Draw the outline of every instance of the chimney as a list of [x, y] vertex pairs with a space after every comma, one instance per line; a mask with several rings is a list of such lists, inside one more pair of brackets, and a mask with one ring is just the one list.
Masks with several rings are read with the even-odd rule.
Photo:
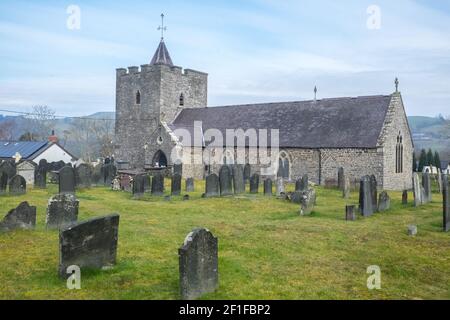
[[52, 143], [57, 143], [58, 141], [58, 139], [56, 135], [55, 136], [55, 132], [56, 131], [52, 130], [51, 136], [48, 137], [48, 141]]

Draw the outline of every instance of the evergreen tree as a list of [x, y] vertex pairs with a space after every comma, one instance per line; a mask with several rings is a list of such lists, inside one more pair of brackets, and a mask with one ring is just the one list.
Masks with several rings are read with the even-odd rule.
[[434, 157], [434, 165], [438, 168], [442, 167], [441, 166], [439, 153], [436, 151], [435, 150]]
[[422, 172], [424, 167], [425, 165], [426, 167], [427, 158], [427, 154], [424, 148], [423, 150], [422, 148], [421, 153], [419, 159], [418, 172]]
[[426, 158], [426, 166], [430, 166], [434, 165], [434, 156], [432, 151], [431, 148], [430, 148], [427, 153]]

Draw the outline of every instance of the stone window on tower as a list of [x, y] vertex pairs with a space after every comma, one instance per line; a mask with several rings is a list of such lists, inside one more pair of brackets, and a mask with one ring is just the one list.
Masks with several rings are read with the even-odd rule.
[[400, 132], [399, 133], [397, 137], [396, 152], [395, 160], [396, 162], [396, 173], [403, 173], [403, 138]]
[[141, 103], [141, 94], [139, 90], [137, 90], [135, 99], [135, 103], [136, 105], [140, 105]]
[[184, 95], [182, 92], [179, 98], [179, 106], [184, 106]]

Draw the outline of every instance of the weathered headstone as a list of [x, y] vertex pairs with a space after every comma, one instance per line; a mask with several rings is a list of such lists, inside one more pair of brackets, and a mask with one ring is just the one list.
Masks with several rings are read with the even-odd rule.
[[304, 191], [308, 190], [309, 178], [307, 174], [304, 174], [303, 176], [296, 181], [296, 184], [295, 191]]
[[92, 268], [99, 269], [111, 266], [116, 263], [116, 257], [118, 237], [119, 218], [119, 214], [113, 214], [108, 216], [96, 218], [74, 224], [60, 231], [59, 240], [59, 249], [60, 253], [59, 264], [59, 275], [63, 278], [68, 277], [67, 270], [69, 266], [75, 265], [82, 269], [85, 268]]
[[177, 163], [173, 165], [173, 175], [177, 174], [181, 176], [182, 176], [182, 165], [181, 163]]
[[345, 179], [344, 168], [340, 167], [338, 170], [338, 186], [340, 190], [344, 190]]
[[444, 232], [446, 232], [450, 231], [450, 189], [448, 175], [444, 175], [442, 178], [442, 184], [443, 204], [443, 228]]
[[311, 214], [314, 208], [314, 206], [316, 202], [316, 193], [314, 189], [310, 188], [305, 191], [301, 191], [302, 195], [300, 211], [300, 215], [307, 215]]
[[45, 159], [41, 159], [38, 165], [35, 169], [35, 176], [34, 187], [37, 188], [45, 189], [46, 187], [48, 164], [46, 160]]
[[207, 293], [214, 292], [218, 286], [218, 239], [213, 236], [211, 232], [203, 228], [198, 228], [188, 234], [182, 246], [179, 250], [180, 289], [182, 299], [187, 300], [191, 300], [196, 299]]
[[104, 179], [102, 171], [102, 165], [98, 165], [92, 168], [92, 183], [97, 186], [104, 185]]
[[379, 196], [378, 207], [378, 211], [381, 212], [386, 211], [390, 209], [390, 203], [391, 201], [389, 196], [387, 192], [386, 191], [382, 191]]
[[[130, 175], [126, 174], [119, 176], [120, 186], [121, 190], [123, 190], [127, 192], [132, 192], [132, 179]], [[103, 185], [103, 182], [102, 183]]]
[[282, 195], [281, 194], [285, 193], [284, 180], [284, 179], [280, 177], [276, 179], [276, 194], [278, 197]]
[[422, 184], [424, 191], [423, 198], [423, 202], [426, 203], [431, 202], [432, 200], [431, 181], [430, 173], [427, 173], [427, 172], [423, 174], [422, 180]]
[[86, 164], [81, 164], [75, 168], [75, 176], [76, 186], [80, 188], [90, 188], [92, 183], [91, 178], [92, 180], [92, 170], [90, 166]]
[[370, 178], [370, 187], [372, 199], [372, 204], [374, 211], [378, 211], [378, 198], [377, 181], [375, 175], [371, 175]]
[[65, 166], [60, 170], [58, 175], [59, 177], [59, 193], [75, 193], [75, 175], [74, 170], [73, 168], [69, 166]]
[[354, 221], [356, 220], [355, 207], [354, 205], [347, 205], [346, 208], [346, 214], [345, 219], [348, 221]]
[[26, 187], [26, 182], [25, 178], [19, 175], [16, 175], [12, 177], [9, 182], [9, 193], [12, 195], [19, 195], [26, 194], [26, 190], [27, 186]]
[[296, 192], [289, 193], [290, 198], [289, 196], [291, 202], [298, 204], [301, 204], [302, 202], [303, 195], [303, 191], [294, 191]]
[[214, 197], [219, 195], [219, 179], [217, 175], [213, 173], [214, 174], [211, 174], [206, 177], [205, 192], [205, 196], [208, 197]]
[[419, 176], [417, 173], [413, 173], [413, 188], [414, 202], [414, 206], [417, 207], [423, 204], [423, 203], [422, 196], [423, 198], [422, 192], [422, 188], [420, 182]]
[[103, 177], [103, 181], [104, 185], [109, 187], [111, 184], [113, 179], [116, 177], [117, 173], [117, 167], [112, 163], [111, 162], [107, 163], [105, 161], [106, 165], [105, 163], [101, 168], [101, 172]]
[[408, 190], [404, 190], [402, 194], [402, 203], [403, 205], [407, 205], [408, 203]]
[[272, 196], [272, 188], [273, 184], [271, 179], [270, 178], [266, 178], [268, 179], [264, 180], [264, 195], [268, 196]]
[[183, 196], [183, 201], [186, 201], [190, 199], [190, 196], [186, 194], [186, 195]]
[[251, 174], [251, 165], [249, 164], [245, 164], [244, 169], [244, 181], [247, 182], [250, 180]]
[[120, 182], [120, 181], [119, 177], [117, 177], [113, 179], [112, 183], [112, 187], [111, 187], [113, 191], [121, 191]]
[[233, 185], [234, 193], [236, 194], [240, 194], [245, 193], [245, 192], [244, 169], [240, 164], [233, 166]]
[[0, 194], [2, 194], [6, 193], [8, 182], [8, 177], [6, 173], [4, 172], [0, 172]]
[[72, 224], [76, 222], [78, 218], [79, 202], [73, 194], [63, 193], [65, 194], [59, 194], [54, 196], [49, 199], [48, 203], [46, 221], [47, 228], [55, 228], [59, 229], [67, 226]]
[[342, 188], [343, 198], [348, 199], [350, 196], [351, 187], [350, 184], [350, 178], [347, 176], [344, 177], [344, 182]]
[[409, 225], [407, 231], [408, 229], [408, 235], [411, 236], [416, 236], [418, 231], [417, 230], [417, 226], [415, 225]]
[[259, 193], [258, 192], [259, 186], [259, 175], [255, 173], [255, 174], [252, 175], [250, 179], [250, 193], [255, 194]]
[[17, 229], [34, 229], [36, 222], [36, 207], [32, 206], [29, 206], [28, 202], [22, 202], [18, 207], [9, 211], [8, 213], [0, 223], [0, 231], [9, 231]]
[[132, 191], [133, 197], [138, 198], [143, 196], [145, 192], [145, 183], [146, 175], [142, 174], [137, 174], [139, 175], [134, 176], [132, 186]]
[[5, 173], [7, 177], [7, 180], [9, 180], [14, 176], [18, 173], [17, 172], [14, 164], [10, 161], [4, 161], [0, 163], [0, 176], [1, 174], [1, 173]]
[[176, 173], [172, 175], [171, 186], [171, 194], [177, 196], [181, 194], [181, 187], [182, 177], [181, 175]]
[[164, 191], [164, 176], [158, 173], [154, 175], [152, 179], [152, 183], [151, 194], [156, 196], [163, 195]]
[[374, 213], [374, 209], [372, 200], [373, 193], [372, 195], [371, 186], [371, 180], [369, 176], [365, 176], [361, 178], [360, 185], [360, 190], [359, 203], [360, 211], [363, 216], [370, 216]]
[[185, 182], [185, 186], [186, 192], [194, 192], [195, 190], [194, 183], [194, 179], [192, 178], [187, 178]]
[[223, 165], [220, 169], [219, 173], [220, 191], [221, 196], [225, 196], [232, 195], [232, 179], [230, 169], [228, 165]]

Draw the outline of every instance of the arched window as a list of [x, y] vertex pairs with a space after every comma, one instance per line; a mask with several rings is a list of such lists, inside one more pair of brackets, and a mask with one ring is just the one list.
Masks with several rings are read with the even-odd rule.
[[155, 154], [153, 158], [152, 165], [157, 168], [162, 168], [167, 167], [167, 159], [164, 153], [160, 150], [158, 150]]
[[279, 160], [277, 176], [285, 179], [289, 179], [290, 175], [290, 164], [288, 156], [286, 152], [281, 152], [279, 156]]
[[179, 98], [179, 106], [184, 106], [184, 95], [182, 92]]
[[403, 138], [400, 132], [399, 133], [397, 137], [396, 152], [395, 161], [397, 162], [395, 163], [396, 169], [395, 173], [403, 173]]
[[139, 90], [137, 90], [135, 100], [136, 105], [140, 105], [141, 103], [141, 94]]

